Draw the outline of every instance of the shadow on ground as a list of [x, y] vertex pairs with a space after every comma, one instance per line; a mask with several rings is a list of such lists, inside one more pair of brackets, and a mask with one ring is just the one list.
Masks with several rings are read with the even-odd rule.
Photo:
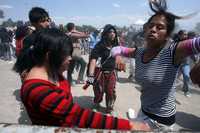
[[20, 117], [18, 119], [18, 123], [21, 124], [31, 124], [31, 122], [25, 108], [22, 102], [21, 103], [20, 93], [20, 89], [18, 89], [14, 91], [13, 94], [15, 96], [16, 100], [20, 102], [20, 109], [21, 113], [20, 111]]
[[93, 106], [93, 97], [89, 96], [81, 96], [77, 97], [79, 96], [75, 96], [74, 95], [73, 100], [74, 103], [78, 103], [81, 107], [86, 108], [91, 108], [92, 110]]
[[192, 114], [190, 114], [183, 112], [177, 112], [176, 115], [176, 124], [182, 127], [186, 130], [193, 131], [200, 131], [200, 125], [199, 127], [200, 123], [200, 119], [199, 117]]
[[89, 96], [78, 96], [80, 97], [75, 96], [74, 98], [73, 96], [73, 100], [76, 104], [77, 102], [81, 107], [86, 108], [87, 108], [98, 111], [98, 112], [102, 112], [102, 113], [106, 114], [106, 107], [101, 106], [101, 105], [97, 107], [95, 105], [93, 102], [93, 97]]
[[118, 80], [116, 80], [120, 83], [130, 83], [131, 81], [127, 78], [118, 77]]

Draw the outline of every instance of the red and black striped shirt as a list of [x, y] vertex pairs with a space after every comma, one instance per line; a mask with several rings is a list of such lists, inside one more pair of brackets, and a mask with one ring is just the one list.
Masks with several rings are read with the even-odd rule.
[[109, 129], [119, 129], [130, 130], [130, 124], [128, 120], [116, 118], [116, 117], [105, 115], [101, 113], [92, 111], [93, 110], [81, 108], [77, 103], [73, 103], [73, 98], [71, 93], [71, 89], [69, 83], [64, 79], [59, 81], [59, 86], [57, 86], [48, 81], [40, 79], [31, 79], [25, 81], [22, 86], [21, 91], [21, 99], [25, 106], [31, 120], [33, 124], [41, 125], [56, 126], [77, 127], [82, 128], [86, 128]]

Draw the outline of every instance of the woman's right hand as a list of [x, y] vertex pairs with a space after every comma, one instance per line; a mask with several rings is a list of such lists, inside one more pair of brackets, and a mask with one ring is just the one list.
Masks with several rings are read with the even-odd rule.
[[136, 131], [152, 131], [152, 130], [148, 124], [143, 122], [136, 121], [132, 121], [131, 123], [130, 121], [131, 130]]

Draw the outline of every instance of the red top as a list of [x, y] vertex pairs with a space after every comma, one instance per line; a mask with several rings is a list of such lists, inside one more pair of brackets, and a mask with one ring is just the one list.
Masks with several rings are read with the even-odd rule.
[[77, 103], [73, 103], [73, 98], [71, 93], [71, 89], [68, 81], [63, 79], [59, 81], [59, 86], [57, 86], [48, 81], [39, 79], [31, 79], [25, 81], [22, 86], [21, 91], [21, 99], [25, 106], [31, 120], [33, 124], [42, 125], [62, 126], [71, 127], [87, 128], [108, 129], [119, 129], [130, 130], [130, 124], [128, 120], [116, 118], [112, 116], [103, 114], [98, 112], [94, 112], [89, 109], [85, 109], [81, 108]]
[[20, 38], [22, 39], [16, 39], [16, 56], [18, 56], [20, 52], [23, 47], [23, 39], [25, 38]]

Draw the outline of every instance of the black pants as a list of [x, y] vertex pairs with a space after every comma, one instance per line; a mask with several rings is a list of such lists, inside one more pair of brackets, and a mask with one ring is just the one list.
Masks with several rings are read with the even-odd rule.
[[86, 64], [85, 60], [81, 57], [80, 57], [74, 56], [76, 57], [72, 57], [72, 60], [69, 67], [67, 74], [67, 78], [70, 83], [72, 83], [73, 78], [72, 80], [72, 74], [74, 70], [74, 68], [77, 66], [75, 65], [80, 65], [80, 70], [78, 76], [77, 80], [78, 79], [79, 80], [83, 80], [83, 77], [85, 72]]

